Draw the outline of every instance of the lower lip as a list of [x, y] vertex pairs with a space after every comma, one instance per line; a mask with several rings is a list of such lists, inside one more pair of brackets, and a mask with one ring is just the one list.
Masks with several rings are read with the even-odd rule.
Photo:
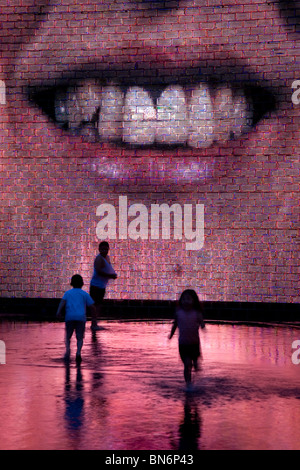
[[[153, 191], [153, 186], [156, 191], [179, 192], [186, 192], [190, 193], [201, 190], [203, 191], [224, 173], [225, 175], [229, 164], [245, 153], [245, 147], [248, 137], [246, 136], [238, 141], [229, 141], [220, 146], [215, 145], [208, 149], [196, 150], [191, 148], [147, 149], [130, 149], [105, 145], [87, 146], [89, 153], [87, 166], [90, 172], [101, 179], [101, 184], [107, 184], [111, 188], [124, 189], [147, 192], [148, 189]], [[83, 155], [87, 156], [86, 152], [82, 151]]]
[[110, 148], [108, 152], [101, 148], [88, 159], [90, 169], [101, 177], [110, 181], [110, 184], [117, 183], [118, 185], [131, 183], [145, 189], [145, 185], [158, 185], [167, 186], [171, 184], [182, 185], [203, 182], [212, 177], [214, 172], [215, 161], [214, 152], [209, 152], [205, 155], [201, 152], [182, 150], [165, 150], [161, 151], [153, 149], [151, 150], [129, 150]]

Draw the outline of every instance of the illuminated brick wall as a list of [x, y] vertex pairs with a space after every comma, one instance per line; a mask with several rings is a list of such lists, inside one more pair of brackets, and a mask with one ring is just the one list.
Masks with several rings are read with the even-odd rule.
[[[245, 0], [237, 2], [167, 1], [163, 2], [135, 1], [55, 2], [9, 0], [1, 2], [0, 63], [0, 169], [2, 193], [1, 204], [1, 296], [6, 297], [60, 297], [67, 288], [72, 274], [81, 273], [88, 289], [98, 245], [107, 231], [112, 263], [119, 277], [108, 285], [107, 299], [176, 299], [183, 289], [193, 287], [205, 301], [299, 302], [299, 87], [297, 36], [297, 12], [292, 3]], [[178, 211], [174, 214], [164, 213], [156, 232], [154, 211], [161, 204]], [[193, 227], [188, 226], [188, 207], [193, 216]]]

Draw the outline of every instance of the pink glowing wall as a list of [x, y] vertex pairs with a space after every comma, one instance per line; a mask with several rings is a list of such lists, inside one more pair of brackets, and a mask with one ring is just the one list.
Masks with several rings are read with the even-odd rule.
[[[109, 283], [107, 298], [142, 299], [175, 299], [184, 288], [193, 287], [204, 300], [234, 301], [299, 302], [299, 126], [300, 116], [297, 20], [297, 11], [285, 3], [250, 0], [216, 2], [192, 0], [156, 2], [142, 1], [71, 1], [6, 0], [1, 2], [0, 61], [1, 98], [0, 113], [1, 239], [1, 295], [5, 297], [60, 297], [67, 288], [72, 274], [81, 273], [88, 288], [100, 236], [97, 226], [107, 213], [97, 214], [97, 208], [106, 204], [115, 209], [116, 230], [109, 231], [110, 255], [119, 279]], [[98, 80], [102, 88], [112, 84], [124, 90], [134, 86], [159, 94], [172, 83], [178, 86], [189, 109], [175, 133], [175, 141], [169, 145], [167, 130], [162, 131], [168, 142], [145, 145], [143, 139], [152, 133], [153, 116], [144, 119], [141, 144], [135, 145], [98, 135], [99, 112], [85, 127], [66, 130], [53, 121], [53, 100], [56, 88], [66, 89], [86, 79]], [[177, 139], [184, 126], [191, 126], [191, 96], [200, 83], [210, 86], [213, 107], [215, 142], [207, 145], [190, 145], [190, 127], [181, 141]], [[220, 110], [222, 104], [216, 93], [221, 85], [235, 94], [243, 91], [250, 96], [256, 124], [240, 136], [230, 131], [223, 138], [217, 136], [226, 119]], [[174, 239], [172, 216], [170, 236], [160, 230], [157, 238], [151, 237], [151, 209], [154, 204], [179, 205], [182, 238]], [[193, 212], [193, 231], [199, 226], [199, 243], [196, 249], [187, 249], [187, 234], [184, 230], [184, 205], [189, 205]], [[204, 229], [196, 217], [196, 205], [204, 207]], [[119, 214], [120, 197], [126, 197], [128, 213]], [[197, 124], [209, 134], [207, 115]]]

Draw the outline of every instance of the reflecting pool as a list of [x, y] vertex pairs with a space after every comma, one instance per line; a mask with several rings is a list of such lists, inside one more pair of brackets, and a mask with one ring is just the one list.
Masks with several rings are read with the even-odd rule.
[[300, 366], [292, 362], [293, 342], [300, 339], [300, 329], [220, 324], [209, 324], [201, 334], [203, 359], [200, 369], [195, 376], [192, 391], [186, 391], [183, 376], [183, 367], [179, 357], [177, 338], [167, 340], [172, 324], [168, 321], [132, 322], [102, 321], [103, 330], [92, 335], [88, 322], [82, 354], [83, 361], [79, 367], [75, 362], [75, 338], [72, 338], [72, 357], [69, 365], [64, 363], [64, 323], [32, 323], [3, 321], [0, 325], [0, 339], [2, 346], [2, 365], [0, 362], [0, 394], [1, 398], [0, 419], [0, 449], [91, 449], [114, 450], [172, 450], [191, 451], [205, 449], [300, 449]]

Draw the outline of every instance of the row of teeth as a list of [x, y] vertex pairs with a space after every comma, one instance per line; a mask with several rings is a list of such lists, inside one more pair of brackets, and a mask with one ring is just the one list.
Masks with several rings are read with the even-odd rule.
[[99, 85], [95, 80], [86, 80], [65, 90], [58, 91], [55, 100], [55, 118], [57, 122], [75, 132], [83, 135], [93, 134], [102, 141], [122, 141], [127, 144], [136, 145], [167, 144], [167, 145], [184, 144], [194, 148], [207, 148], [214, 142], [224, 142], [234, 137], [239, 137], [251, 127], [252, 121], [252, 109], [242, 90], [233, 91], [228, 85], [221, 85], [212, 90], [207, 83], [200, 83], [193, 86], [185, 87], [174, 85], [167, 86], [155, 101], [151, 93], [144, 88], [136, 86], [129, 87], [125, 93], [120, 87], [113, 84], [104, 86]]

